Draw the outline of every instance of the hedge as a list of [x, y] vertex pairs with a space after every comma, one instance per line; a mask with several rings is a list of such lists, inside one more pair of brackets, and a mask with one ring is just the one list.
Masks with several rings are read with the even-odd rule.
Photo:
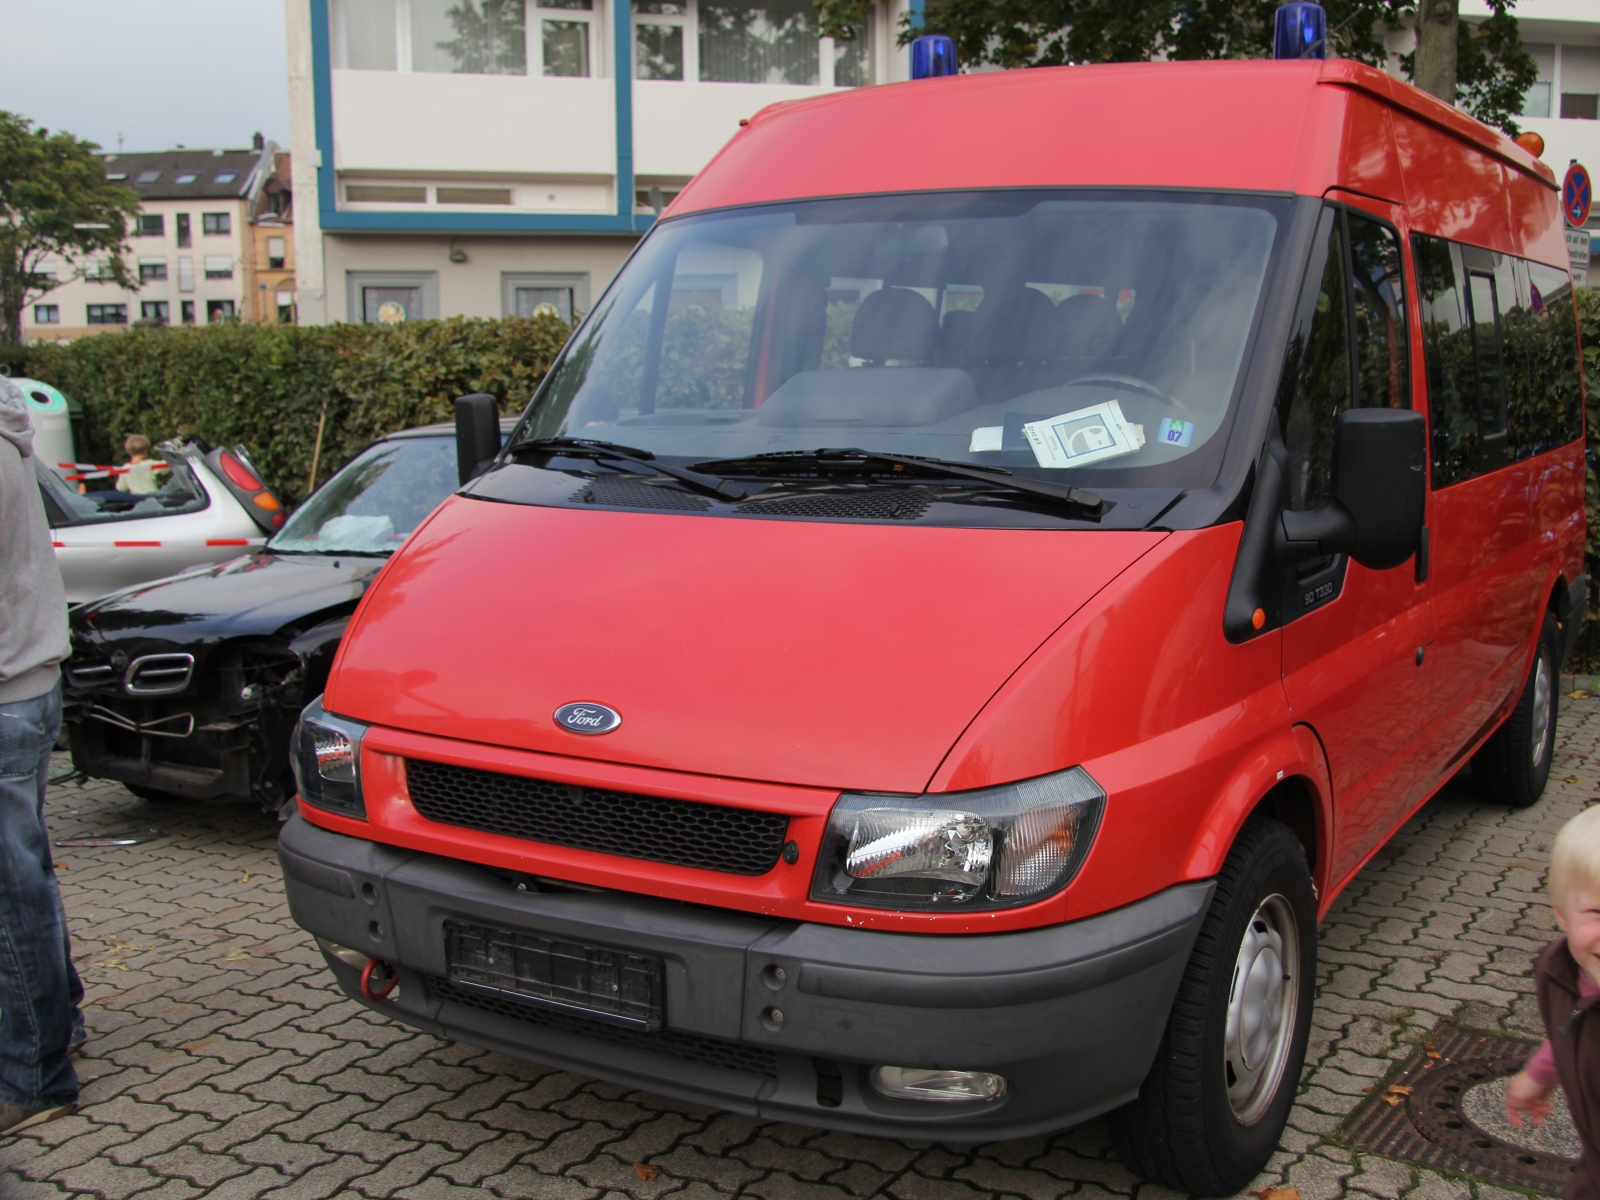
[[372, 438], [401, 428], [453, 419], [452, 398], [473, 391], [499, 396], [503, 413], [519, 412], [567, 338], [569, 327], [551, 314], [528, 319], [416, 321], [397, 325], [342, 324], [314, 327], [231, 324], [201, 328], [139, 329], [80, 338], [70, 343], [0, 346], [0, 362], [12, 375], [42, 379], [81, 403], [85, 412], [76, 447], [80, 460], [107, 463], [122, 461], [121, 441], [135, 431], [156, 440], [193, 434], [219, 445], [244, 444], [278, 495], [290, 504], [305, 496], [320, 415], [327, 410], [317, 478], [321, 481]]

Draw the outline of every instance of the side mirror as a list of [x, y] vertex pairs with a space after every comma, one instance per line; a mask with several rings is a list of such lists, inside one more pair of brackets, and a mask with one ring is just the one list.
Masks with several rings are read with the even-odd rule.
[[1409, 410], [1373, 408], [1346, 410], [1335, 421], [1332, 469], [1332, 497], [1313, 510], [1282, 512], [1275, 555], [1284, 565], [1293, 565], [1329, 554], [1346, 553], [1368, 569], [1385, 570], [1401, 565], [1419, 550], [1425, 509], [1426, 430], [1422, 414]]
[[481, 473], [501, 450], [498, 407], [496, 398], [487, 394], [477, 393], [458, 397], [454, 401], [459, 483], [463, 485]]

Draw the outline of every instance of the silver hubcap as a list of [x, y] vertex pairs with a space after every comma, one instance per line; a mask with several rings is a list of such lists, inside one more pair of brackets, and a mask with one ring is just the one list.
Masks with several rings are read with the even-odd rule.
[[1552, 701], [1552, 687], [1551, 674], [1545, 657], [1541, 652], [1536, 663], [1534, 682], [1532, 713], [1532, 761], [1535, 768], [1540, 766], [1545, 755], [1547, 738], [1550, 724]]
[[1298, 933], [1291, 908], [1283, 896], [1275, 894], [1263, 900], [1245, 929], [1234, 967], [1227, 1012], [1224, 1058], [1229, 1100], [1235, 1119], [1245, 1126], [1257, 1122], [1276, 1096], [1289, 1057], [1296, 1021], [1299, 992], [1296, 976], [1299, 960]]

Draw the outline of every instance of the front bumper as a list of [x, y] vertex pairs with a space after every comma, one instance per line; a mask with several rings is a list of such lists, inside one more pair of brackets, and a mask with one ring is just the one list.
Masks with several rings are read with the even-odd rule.
[[[784, 921], [623, 893], [518, 891], [502, 877], [467, 863], [330, 833], [295, 815], [282, 830], [279, 851], [292, 916], [313, 935], [382, 959], [397, 968], [401, 985], [388, 1001], [363, 1001], [356, 969], [326, 955], [344, 991], [379, 1011], [438, 1035], [689, 1101], [810, 1125], [916, 1139], [971, 1141], [1004, 1140], [1063, 1128], [1132, 1100], [1150, 1065], [1213, 886], [1210, 880], [1179, 885], [1122, 909], [1047, 928], [987, 935], [908, 935]], [[650, 1034], [472, 991], [446, 981], [444, 922], [454, 919], [658, 956], [665, 962], [665, 1029]], [[992, 1102], [949, 1104], [894, 1100], [876, 1093], [867, 1078], [873, 1064], [993, 1071], [1008, 1078], [1007, 1094]]]

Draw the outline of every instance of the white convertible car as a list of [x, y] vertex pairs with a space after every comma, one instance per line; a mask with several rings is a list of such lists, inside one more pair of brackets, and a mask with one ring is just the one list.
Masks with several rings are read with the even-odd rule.
[[[142, 583], [225, 561], [260, 547], [283, 522], [286, 514], [241, 446], [222, 450], [196, 439], [163, 443], [155, 450], [153, 477], [134, 486], [141, 490], [119, 491], [112, 482], [124, 472], [119, 468], [69, 471], [67, 477], [36, 459], [36, 471], [69, 604], [76, 604]], [[88, 477], [92, 490], [80, 494], [77, 481]]]

